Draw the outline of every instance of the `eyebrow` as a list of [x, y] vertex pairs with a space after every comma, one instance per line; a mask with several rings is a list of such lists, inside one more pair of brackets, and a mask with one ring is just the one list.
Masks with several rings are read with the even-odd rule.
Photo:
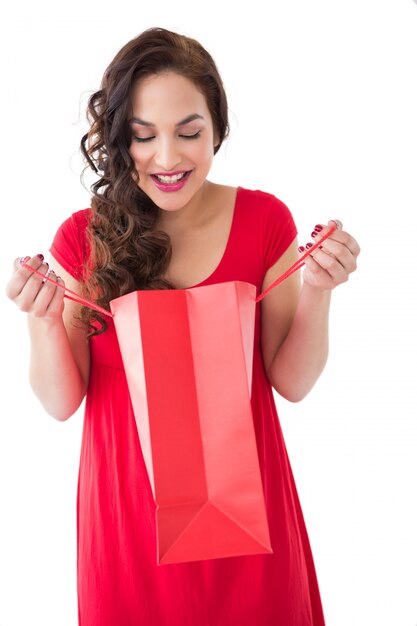
[[[191, 114], [176, 124], [176, 128], [187, 124], [197, 119], [201, 119], [204, 120], [204, 117], [198, 114]], [[137, 117], [133, 117], [128, 121], [131, 123], [136, 123], [143, 126], [150, 127], [154, 127], [155, 125], [153, 123], [149, 122]]]

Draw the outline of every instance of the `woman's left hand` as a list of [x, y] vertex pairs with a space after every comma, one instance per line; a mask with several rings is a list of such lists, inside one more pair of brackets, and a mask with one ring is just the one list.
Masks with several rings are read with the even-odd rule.
[[[335, 224], [337, 228], [323, 243], [321, 247], [314, 250], [305, 260], [305, 268], [303, 274], [303, 281], [313, 287], [325, 290], [330, 290], [342, 283], [347, 281], [351, 273], [356, 270], [357, 264], [357, 258], [360, 252], [360, 248], [356, 240], [348, 233], [342, 230], [343, 226], [339, 220], [329, 220], [327, 227], [318, 223], [311, 235], [313, 239], [324, 236], [329, 228]], [[304, 247], [300, 247], [298, 252], [304, 252], [314, 244], [309, 243]]]

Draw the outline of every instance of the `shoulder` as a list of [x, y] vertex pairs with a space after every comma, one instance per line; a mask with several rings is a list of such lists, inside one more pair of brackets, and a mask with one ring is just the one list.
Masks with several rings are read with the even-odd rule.
[[89, 255], [89, 247], [87, 229], [92, 217], [92, 210], [88, 208], [73, 213], [61, 224], [57, 230], [50, 249], [52, 255], [67, 271], [77, 279], [81, 278], [83, 269], [86, 261]]
[[291, 214], [287, 205], [281, 200], [271, 193], [257, 189], [252, 190], [242, 187], [238, 187], [238, 192], [241, 203], [249, 209], [255, 210], [258, 214], [262, 214], [266, 215], [271, 214], [281, 214], [284, 216]]
[[277, 261], [297, 235], [297, 229], [291, 211], [284, 202], [271, 193], [257, 189], [253, 190], [239, 187], [238, 192], [239, 205], [248, 231], [256, 238], [259, 249], [259, 255], [262, 259], [263, 273]]
[[257, 189], [255, 190], [239, 187], [238, 194], [239, 207], [246, 216], [247, 220], [257, 226], [266, 235], [276, 231], [287, 232], [288, 236], [295, 238], [296, 229], [292, 213], [287, 205], [281, 200], [271, 193]]
[[84, 236], [92, 216], [92, 212], [90, 208], [86, 208], [73, 213], [61, 223], [57, 230], [56, 236], [59, 235], [65, 237], [75, 237]]
[[53, 247], [65, 247], [67, 246], [74, 247], [84, 253], [85, 253], [87, 244], [87, 229], [92, 217], [92, 210], [88, 208], [73, 213], [60, 225], [56, 233], [53, 243]]
[[90, 208], [86, 208], [73, 213], [61, 224], [60, 228], [64, 230], [70, 230], [79, 232], [80, 234], [84, 233], [91, 220], [92, 212]]

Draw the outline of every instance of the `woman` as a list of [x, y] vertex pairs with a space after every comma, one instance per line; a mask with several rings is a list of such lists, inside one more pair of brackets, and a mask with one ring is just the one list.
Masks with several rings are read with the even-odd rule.
[[[326, 363], [328, 348], [328, 314], [332, 289], [346, 280], [356, 266], [359, 244], [339, 227], [306, 261], [302, 286], [297, 272], [267, 295], [257, 308], [253, 367], [252, 406], [273, 553], [158, 566], [155, 557], [154, 503], [141, 451], [113, 323], [68, 299], [64, 307], [63, 291], [17, 263], [6, 293], [28, 315], [31, 344], [30, 382], [47, 411], [58, 420], [68, 419], [86, 398], [77, 505], [78, 521], [78, 578], [79, 622], [81, 626], [133, 626], [139, 624], [162, 626], [316, 626], [325, 624], [309, 542], [273, 399], [272, 386], [289, 401], [299, 401], [311, 390]], [[24, 259], [29, 265], [108, 309], [111, 299], [138, 289], [188, 288], [233, 280], [252, 282], [261, 293], [299, 257], [295, 226], [289, 209], [271, 194], [215, 184], [207, 179], [211, 163], [228, 132], [227, 103], [221, 80], [211, 57], [195, 40], [159, 28], [147, 30], [122, 48], [105, 72], [100, 90], [91, 97], [88, 109], [91, 128], [80, 144], [88, 163], [99, 176], [92, 188], [92, 209], [76, 212], [59, 228], [51, 248], [50, 270], [41, 255]], [[328, 225], [318, 224], [311, 236], [328, 233]]]

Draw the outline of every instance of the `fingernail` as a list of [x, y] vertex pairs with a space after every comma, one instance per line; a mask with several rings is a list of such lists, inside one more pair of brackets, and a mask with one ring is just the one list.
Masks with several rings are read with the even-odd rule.
[[21, 257], [20, 260], [20, 264], [23, 265], [23, 264], [28, 262], [30, 260], [30, 256], [24, 256], [26, 257]]
[[301, 247], [298, 247], [298, 250], [300, 253], [305, 251], [305, 248], [303, 246], [299, 246]]
[[306, 244], [306, 248], [308, 249], [314, 246], [313, 245], [310, 241], [309, 243]]
[[320, 232], [324, 229], [323, 228], [322, 226], [318, 224], [318, 226], [317, 224], [314, 228], [314, 229], [316, 232]]
[[318, 233], [314, 231], [311, 233], [311, 237], [313, 238], [316, 237]]
[[42, 261], [44, 260], [44, 255], [40, 253], [40, 254], [35, 255]]

